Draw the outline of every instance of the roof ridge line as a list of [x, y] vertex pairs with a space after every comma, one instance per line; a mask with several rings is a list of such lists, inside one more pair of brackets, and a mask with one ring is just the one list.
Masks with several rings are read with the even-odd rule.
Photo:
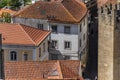
[[26, 32], [21, 25], [22, 24], [18, 24], [21, 29], [21, 30], [25, 32], [26, 36], [28, 36], [28, 37], [30, 40], [31, 41], [36, 45], [36, 44], [32, 38], [27, 34], [29, 33], [26, 33]]
[[57, 60], [58, 70], [59, 68], [59, 73], [61, 74], [60, 77], [61, 78], [63, 79], [63, 75], [61, 70], [61, 66], [59, 60]]
[[76, 21], [79, 21], [77, 20], [76, 20], [72, 14], [68, 11], [62, 3], [61, 3], [63, 7], [68, 14], [69, 15]]
[[23, 11], [27, 9], [31, 6], [35, 4], [30, 4], [32, 5], [29, 5], [21, 9], [14, 14], [13, 17], [15, 17], [21, 13]]

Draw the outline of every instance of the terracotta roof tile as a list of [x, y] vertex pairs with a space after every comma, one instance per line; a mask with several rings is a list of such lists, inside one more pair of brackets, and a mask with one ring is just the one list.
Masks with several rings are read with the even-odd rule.
[[[34, 61], [18, 62], [5, 62], [5, 78], [6, 80], [8, 79], [17, 80], [15, 79], [20, 80], [25, 80], [29, 79], [28, 80], [46, 79], [50, 76], [47, 74], [51, 74], [49, 73], [53, 72], [53, 70], [57, 69], [57, 70], [59, 74], [58, 76], [62, 75], [63, 77], [59, 79], [75, 79], [80, 78], [78, 79], [83, 80], [82, 77], [81, 78], [78, 74], [78, 67], [80, 67], [80, 61], [74, 60], [64, 60], [58, 61], [52, 60], [54, 61], [41, 61], [43, 62], [38, 61]], [[61, 67], [60, 68], [60, 69], [57, 68]], [[68, 67], [71, 66], [73, 67]], [[61, 74], [59, 73], [62, 72]]]
[[2, 37], [3, 41], [2, 39], [3, 44], [7, 44], [18, 45], [29, 45], [36, 46], [40, 44], [50, 33], [49, 31], [39, 30], [39, 29], [28, 26], [27, 26], [20, 24], [13, 24], [5, 23], [1, 23], [0, 26], [0, 32], [2, 35]]
[[32, 5], [31, 5], [28, 7], [22, 10], [21, 10], [17, 13], [16, 13], [14, 17], [30, 18], [43, 19], [45, 19], [46, 21], [46, 19], [53, 22], [72, 22], [70, 23], [74, 22], [74, 23], [78, 22], [83, 18], [84, 18], [87, 12], [87, 8], [86, 8], [85, 4], [79, 1], [73, 0], [64, 0], [61, 2], [57, 1], [59, 2], [51, 1], [53, 2], [47, 2], [39, 1]]

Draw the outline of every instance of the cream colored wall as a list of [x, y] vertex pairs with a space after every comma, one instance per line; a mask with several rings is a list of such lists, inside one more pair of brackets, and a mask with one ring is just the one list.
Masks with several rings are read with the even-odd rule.
[[[36, 54], [37, 58], [37, 61], [41, 61], [43, 56], [47, 56], [42, 60], [48, 60], [48, 53], [47, 55], [48, 51], [48, 38], [47, 38], [42, 42], [43, 43], [39, 45], [36, 49], [37, 56]], [[39, 48], [41, 48], [41, 57], [39, 57]], [[45, 53], [43, 50], [43, 45], [45, 42]]]
[[[27, 47], [22, 47], [18, 48], [17, 46], [13, 46], [15, 47], [13, 48], [9, 46], [7, 46], [3, 48], [4, 50], [4, 57], [5, 63], [7, 61], [11, 61], [10, 58], [10, 51], [16, 51], [17, 53], [17, 61], [24, 61], [24, 54], [27, 53], [28, 55], [28, 61], [32, 61], [35, 60], [39, 61], [48, 60], [49, 57], [48, 52], [48, 38], [46, 38], [38, 47], [28, 48], [29, 47], [25, 48]], [[41, 55], [39, 58], [39, 48], [41, 48]], [[45, 42], [45, 53], [43, 50], [43, 45]]]
[[25, 52], [28, 54], [28, 61], [32, 61], [33, 60], [32, 56], [33, 58], [33, 51], [31, 50], [19, 49], [4, 49], [4, 61], [7, 62], [5, 61], [10, 61], [10, 51], [16, 51], [17, 53], [17, 61], [24, 61], [23, 56]]

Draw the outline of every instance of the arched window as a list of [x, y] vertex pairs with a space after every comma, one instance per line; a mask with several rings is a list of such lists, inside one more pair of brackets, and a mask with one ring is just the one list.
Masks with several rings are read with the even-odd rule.
[[17, 59], [17, 52], [15, 51], [11, 51], [10, 54], [10, 60], [12, 61], [16, 61]]

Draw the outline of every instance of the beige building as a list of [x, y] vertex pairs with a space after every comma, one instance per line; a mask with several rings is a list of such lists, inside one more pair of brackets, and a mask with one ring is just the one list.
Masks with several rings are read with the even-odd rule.
[[99, 25], [99, 36], [98, 53], [98, 80], [120, 80], [120, 61], [119, 63], [120, 57], [120, 1], [118, 0], [98, 0], [98, 9]]
[[48, 60], [48, 37], [50, 33], [49, 31], [44, 30], [40, 30], [36, 28], [31, 27], [29, 26], [30, 27], [20, 24], [14, 24], [2, 23], [4, 24], [0, 24], [0, 32], [2, 35], [2, 45], [3, 43], [2, 47], [4, 51], [4, 58], [5, 62], [8, 61], [27, 61], [25, 60], [31, 61], [35, 61]]

